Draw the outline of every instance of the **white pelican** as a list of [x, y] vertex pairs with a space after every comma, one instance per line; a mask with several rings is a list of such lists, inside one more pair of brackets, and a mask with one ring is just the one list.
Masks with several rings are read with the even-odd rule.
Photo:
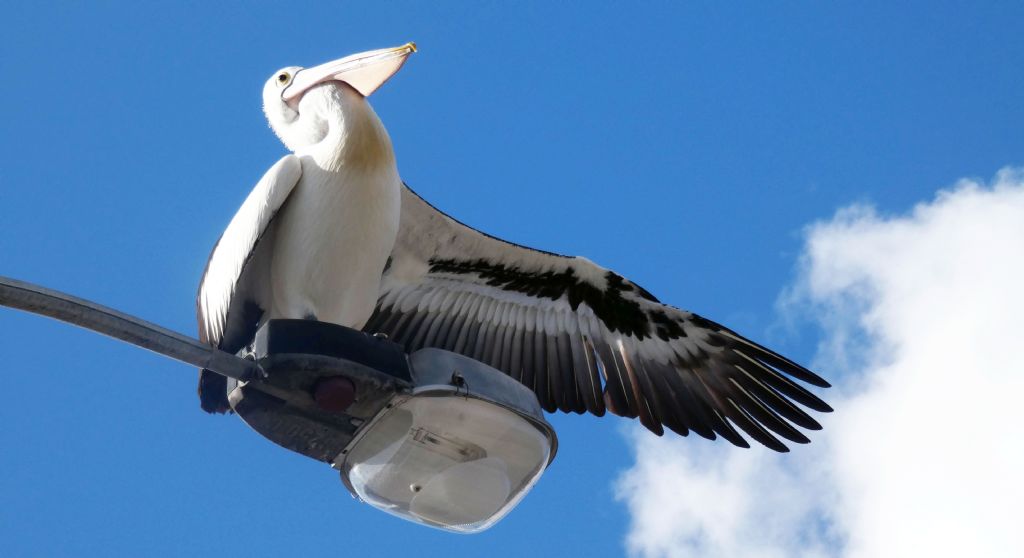
[[[366, 98], [398, 70], [415, 47], [411, 45], [367, 52], [309, 69], [290, 67], [274, 73], [263, 89], [264, 110], [273, 130], [291, 151], [266, 173], [238, 211], [213, 251], [199, 289], [197, 307], [201, 340], [233, 353], [250, 343], [259, 324], [270, 318], [309, 318], [385, 334], [411, 352], [422, 347], [437, 347], [469, 355], [503, 371], [533, 390], [545, 409], [638, 417], [644, 426], [661, 436], [665, 427], [685, 436], [691, 431], [713, 440], [718, 434], [739, 446], [750, 447], [734, 426], [773, 450], [788, 451], [776, 435], [799, 444], [809, 441], [793, 424], [816, 431], [821, 425], [796, 404], [825, 413], [830, 407], [791, 378], [824, 388], [830, 384], [804, 367], [703, 317], [662, 303], [636, 284], [581, 257], [564, 256], [509, 243], [473, 229], [435, 209], [401, 182], [389, 137]], [[202, 408], [212, 412], [228, 411], [223, 377], [204, 371], [199, 379]]]

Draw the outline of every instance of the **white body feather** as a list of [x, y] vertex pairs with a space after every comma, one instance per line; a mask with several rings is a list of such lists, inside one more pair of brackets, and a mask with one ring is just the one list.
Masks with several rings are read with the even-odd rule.
[[367, 168], [342, 165], [336, 170], [324, 169], [313, 156], [302, 157], [303, 175], [277, 220], [270, 272], [272, 289], [268, 318], [303, 318], [314, 316], [319, 320], [357, 328], [362, 326], [374, 310], [382, 272], [397, 235], [400, 210], [400, 180], [393, 164], [388, 168]]

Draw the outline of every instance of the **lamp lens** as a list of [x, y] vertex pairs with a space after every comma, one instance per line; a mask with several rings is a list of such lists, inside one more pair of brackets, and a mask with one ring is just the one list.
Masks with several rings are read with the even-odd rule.
[[466, 533], [478, 532], [496, 523], [518, 503], [538, 479], [547, 465], [551, 450], [551, 439], [535, 425], [512, 411], [486, 401], [461, 396], [425, 394], [412, 397], [388, 411], [356, 444], [345, 458], [342, 473], [358, 497], [376, 507], [403, 518], [448, 530]]

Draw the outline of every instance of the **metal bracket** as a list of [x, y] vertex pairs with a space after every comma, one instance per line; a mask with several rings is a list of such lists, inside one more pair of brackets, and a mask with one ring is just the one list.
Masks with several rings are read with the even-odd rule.
[[262, 375], [258, 364], [204, 344], [194, 339], [141, 319], [95, 303], [36, 285], [0, 276], [0, 305], [52, 318], [108, 336], [197, 367], [207, 369], [227, 377], [243, 381], [258, 378]]

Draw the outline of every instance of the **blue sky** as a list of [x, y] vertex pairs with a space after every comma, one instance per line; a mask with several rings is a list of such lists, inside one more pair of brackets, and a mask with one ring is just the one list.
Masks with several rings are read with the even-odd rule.
[[[1009, 3], [941, 3], [751, 4], [546, 5], [396, 3], [383, 6], [336, 3], [102, 4], [92, 7], [39, 3], [6, 6], [0, 48], [0, 105], [6, 108], [0, 135], [0, 272], [101, 302], [188, 334], [195, 331], [193, 297], [209, 250], [253, 184], [286, 151], [269, 129], [260, 109], [261, 84], [280, 66], [316, 64], [354, 52], [416, 41], [421, 51], [370, 100], [392, 136], [403, 178], [429, 201], [467, 223], [519, 243], [585, 256], [630, 277], [663, 300], [716, 319], [805, 363], [814, 359], [826, 330], [812, 318], [784, 328], [777, 301], [798, 277], [807, 226], [853, 203], [871, 203], [882, 215], [904, 212], [965, 176], [989, 180], [1001, 167], [1024, 164], [1022, 7]], [[192, 368], [37, 316], [0, 310], [0, 353], [4, 358], [4, 403], [0, 408], [0, 546], [6, 555], [249, 555], [334, 553], [380, 555], [622, 555], [633, 515], [616, 495], [615, 480], [635, 463], [633, 436], [621, 419], [553, 416], [561, 447], [553, 466], [526, 500], [498, 526], [480, 536], [457, 537], [402, 522], [351, 500], [330, 469], [270, 445], [232, 417], [210, 417], [199, 411]], [[703, 451], [710, 443], [687, 439], [682, 447]]]

